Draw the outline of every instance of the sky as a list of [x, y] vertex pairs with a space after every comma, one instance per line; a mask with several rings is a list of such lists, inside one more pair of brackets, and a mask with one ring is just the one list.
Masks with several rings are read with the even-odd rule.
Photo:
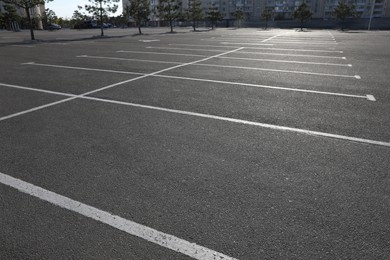
[[[84, 5], [89, 3], [89, 1], [87, 0], [52, 0], [54, 1], [45, 4], [45, 7], [50, 9], [54, 11], [58, 17], [69, 18], [69, 20], [72, 16], [74, 11], [79, 9], [76, 7], [79, 5], [84, 7]], [[121, 14], [122, 12], [122, 1], [115, 3], [118, 5], [118, 9], [116, 13], [114, 15], [116, 16]]]

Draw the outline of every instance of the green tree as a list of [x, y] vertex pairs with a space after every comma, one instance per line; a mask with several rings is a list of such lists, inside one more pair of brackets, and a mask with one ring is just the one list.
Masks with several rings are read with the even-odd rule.
[[42, 5], [46, 3], [44, 2], [50, 2], [53, 0], [3, 0], [3, 2], [7, 4], [11, 4], [18, 7], [23, 9], [25, 12], [27, 16], [27, 19], [29, 23], [30, 29], [31, 40], [35, 40], [33, 25], [33, 21], [29, 10], [39, 5]]
[[298, 6], [298, 7], [294, 12], [293, 14], [294, 18], [299, 20], [300, 22], [301, 31], [303, 31], [303, 26], [305, 21], [311, 18], [313, 14], [308, 6], [304, 1], [302, 4]]
[[42, 22], [44, 28], [48, 28], [49, 25], [54, 21], [58, 19], [54, 11], [48, 8], [46, 8], [44, 13], [43, 14], [41, 18]]
[[215, 7], [215, 4], [212, 4], [212, 5], [207, 13], [207, 14], [206, 18], [211, 21], [212, 29], [215, 27], [217, 22], [223, 20], [223, 16], [219, 11], [217, 7]]
[[188, 19], [193, 22], [192, 23], [193, 30], [196, 31], [196, 25], [199, 20], [203, 19], [203, 11], [201, 5], [202, 3], [198, 0], [190, 0], [189, 5], [189, 7], [187, 11], [188, 13]]
[[336, 17], [336, 18], [341, 20], [341, 29], [344, 30], [344, 27], [346, 18], [351, 17], [357, 17], [358, 15], [358, 14], [354, 5], [353, 4], [349, 4], [344, 0], [342, 1], [340, 1], [333, 11], [332, 15]]
[[140, 34], [142, 34], [141, 27], [142, 23], [147, 21], [149, 20], [149, 16], [151, 13], [149, 0], [131, 0], [129, 8], [125, 8], [125, 12], [128, 12], [128, 15], [132, 17], [135, 21], [138, 27], [139, 33]]
[[265, 20], [265, 30], [267, 30], [268, 26], [268, 21], [272, 18], [273, 14], [272, 9], [268, 8], [265, 8], [261, 14], [261, 18]]
[[236, 10], [233, 14], [234, 19], [237, 21], [237, 27], [240, 28], [241, 24], [241, 23], [245, 18], [245, 13], [241, 10]]
[[2, 14], [0, 11], [0, 29], [1, 27], [9, 29], [11, 26], [12, 28], [11, 23], [15, 22], [19, 22], [21, 19], [21, 18], [17, 13], [17, 12], [16, 8], [12, 5], [4, 5], [3, 8], [4, 8], [4, 12]]
[[172, 34], [173, 30], [173, 22], [179, 17], [181, 13], [180, 8], [182, 4], [183, 3], [179, 0], [160, 0], [159, 4], [157, 8], [159, 13], [159, 16], [166, 21], [168, 21], [170, 25], [171, 31]]
[[118, 5], [114, 4], [119, 2], [121, 0], [87, 0], [91, 3], [84, 6], [87, 12], [91, 14], [99, 21], [101, 32], [101, 37], [105, 36], [104, 35], [104, 31], [103, 28], [104, 18], [107, 17], [108, 13], [114, 13], [117, 11]]

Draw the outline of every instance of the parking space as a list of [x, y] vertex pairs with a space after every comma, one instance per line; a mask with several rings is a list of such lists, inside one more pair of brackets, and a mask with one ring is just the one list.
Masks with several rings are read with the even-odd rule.
[[[100, 39], [44, 42], [21, 46], [1, 44], [0, 104], [0, 175], [1, 213], [0, 258], [50, 258], [54, 256], [79, 258], [174, 259], [316, 259], [321, 258], [386, 259], [390, 251], [389, 209], [390, 107], [387, 84], [389, 77], [384, 71], [389, 65], [389, 50], [378, 51], [386, 46], [386, 32], [351, 34], [326, 30], [303, 32], [291, 30], [219, 29], [201, 33], [181, 32], [173, 35], [152, 29], [144, 36], [124, 35]], [[377, 37], [376, 48], [371, 48], [370, 37]], [[65, 32], [63, 37], [76, 37]]]

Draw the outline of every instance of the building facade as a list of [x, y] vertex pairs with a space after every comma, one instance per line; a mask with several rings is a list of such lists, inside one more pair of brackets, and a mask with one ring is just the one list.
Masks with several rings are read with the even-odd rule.
[[[261, 14], [264, 9], [270, 9], [273, 11], [275, 20], [293, 19], [294, 10], [303, 2], [307, 4], [313, 13], [312, 19], [331, 19], [333, 11], [341, 0], [200, 0], [205, 13], [211, 9], [219, 11], [223, 16], [225, 20], [233, 20], [234, 14], [237, 10], [244, 11], [247, 21], [259, 21], [261, 18]], [[390, 0], [346, 0], [349, 3], [354, 5], [361, 18], [369, 18], [372, 10], [374, 18], [390, 17]], [[158, 20], [157, 11], [159, 0], [150, 0], [152, 15], [151, 20]], [[189, 0], [182, 0], [182, 9], [185, 10], [188, 6]], [[123, 8], [129, 4], [131, 0], [122, 0]], [[374, 1], [375, 1], [375, 5], [373, 11], [372, 8]]]

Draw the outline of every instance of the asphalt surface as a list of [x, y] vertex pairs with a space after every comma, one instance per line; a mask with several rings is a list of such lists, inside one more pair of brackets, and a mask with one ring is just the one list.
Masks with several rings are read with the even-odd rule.
[[0, 252], [0, 259], [201, 259], [181, 252], [181, 244], [172, 250], [154, 241], [150, 242], [68, 209], [63, 204], [45, 201], [41, 192], [33, 196], [21, 188], [15, 189], [3, 180], [12, 177], [54, 193], [236, 259], [390, 259], [390, 105], [389, 82], [390, 52], [388, 31], [350, 31], [315, 30], [304, 32], [292, 30], [226, 29], [192, 32], [187, 28], [177, 28], [175, 34], [166, 33], [167, 28], [155, 29], [146, 28], [141, 36], [133, 29], [106, 29], [106, 37], [100, 39], [96, 30], [37, 32], [37, 42], [28, 41], [29, 32], [12, 33], [0, 31]]

